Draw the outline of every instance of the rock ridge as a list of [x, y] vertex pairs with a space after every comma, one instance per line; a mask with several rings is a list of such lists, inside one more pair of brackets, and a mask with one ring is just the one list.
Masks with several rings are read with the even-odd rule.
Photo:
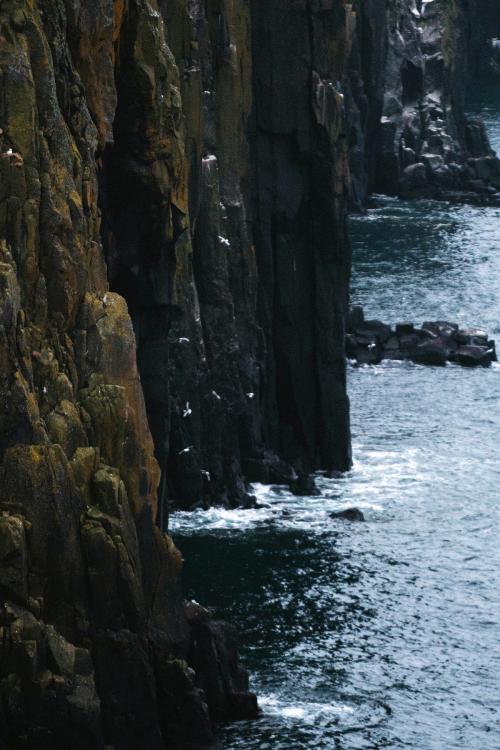
[[[350, 64], [350, 79], [347, 87], [350, 153], [352, 180], [352, 204], [361, 207], [371, 191], [409, 198], [429, 197], [434, 199], [490, 205], [500, 205], [500, 162], [491, 147], [481, 119], [466, 116], [465, 110], [467, 89], [473, 75], [483, 74], [494, 49], [491, 39], [496, 30], [500, 33], [500, 13], [489, 2], [458, 0], [393, 0], [371, 0], [353, 4], [359, 19]], [[487, 59], [483, 55], [483, 50], [489, 50]]]
[[445, 366], [449, 361], [466, 367], [488, 367], [497, 360], [496, 345], [487, 332], [477, 328], [461, 329], [457, 323], [445, 321], [427, 321], [419, 328], [412, 323], [398, 323], [394, 328], [378, 320], [367, 320], [361, 306], [353, 306], [350, 310], [347, 322], [346, 351], [347, 357], [358, 364], [378, 364], [384, 360], [408, 360], [418, 364], [434, 366]]

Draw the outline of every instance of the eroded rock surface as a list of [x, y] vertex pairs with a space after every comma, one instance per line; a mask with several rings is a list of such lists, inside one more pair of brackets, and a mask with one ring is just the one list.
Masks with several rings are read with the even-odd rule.
[[405, 198], [428, 197], [459, 202], [500, 205], [500, 162], [492, 150], [482, 121], [465, 116], [465, 93], [472, 74], [484, 69], [483, 52], [488, 49], [486, 59], [491, 60], [493, 49], [491, 39], [497, 29], [500, 34], [500, 13], [493, 3], [481, 0], [403, 0], [354, 2], [358, 18], [357, 31], [350, 64], [350, 83], [346, 90], [348, 98], [350, 158], [353, 181], [352, 201], [360, 206], [370, 192], [380, 192]]
[[[246, 673], [238, 664], [234, 633], [226, 626], [205, 622], [209, 652], [220, 653], [221, 682], [212, 696], [211, 663], [197, 650], [196, 672], [187, 664], [195, 642], [194, 628], [185, 611], [179, 585], [182, 558], [170, 539], [156, 526], [160, 473], [149, 425], [136, 356], [136, 340], [143, 341], [142, 330], [155, 328], [159, 341], [176, 303], [173, 286], [184, 273], [185, 289], [192, 288], [190, 319], [197, 317], [190, 259], [187, 174], [178, 68], [166, 43], [164, 23], [156, 5], [148, 2], [3, 1], [0, 8], [0, 746], [8, 748], [163, 748], [210, 747], [213, 742], [213, 720], [256, 716], [256, 701], [249, 693]], [[119, 253], [125, 253], [141, 285], [137, 299], [127, 298], [133, 314], [142, 305], [147, 312], [131, 319], [124, 297], [108, 289]], [[124, 183], [131, 192], [116, 220], [112, 179]], [[143, 360], [157, 355], [140, 348], [139, 364], [147, 381], [148, 371]], [[168, 348], [159, 345], [157, 356], [168, 357]], [[160, 252], [168, 244], [169, 257]]]

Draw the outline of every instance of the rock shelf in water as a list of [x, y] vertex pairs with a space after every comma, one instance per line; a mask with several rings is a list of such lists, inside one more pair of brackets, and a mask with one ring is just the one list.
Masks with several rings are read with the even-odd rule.
[[352, 306], [347, 319], [346, 350], [347, 357], [359, 364], [377, 364], [384, 360], [409, 360], [422, 365], [445, 366], [449, 361], [468, 367], [489, 366], [497, 360], [495, 342], [491, 340], [486, 332], [477, 328], [461, 329], [458, 324], [445, 321], [424, 322], [419, 329], [412, 323], [399, 323], [394, 328], [377, 320], [366, 320], [362, 306]]

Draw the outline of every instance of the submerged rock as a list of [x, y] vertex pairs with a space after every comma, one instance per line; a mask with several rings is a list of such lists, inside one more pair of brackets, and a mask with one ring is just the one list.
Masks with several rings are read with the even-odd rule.
[[349, 508], [342, 511], [332, 513], [331, 517], [335, 519], [341, 519], [353, 522], [361, 522], [365, 520], [364, 514], [357, 508]]

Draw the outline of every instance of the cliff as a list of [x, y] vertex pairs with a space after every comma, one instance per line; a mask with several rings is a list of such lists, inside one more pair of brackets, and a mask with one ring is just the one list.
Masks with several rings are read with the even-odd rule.
[[[256, 716], [257, 707], [236, 654], [236, 635], [230, 626], [212, 621], [200, 606], [183, 604], [179, 584], [181, 557], [165, 533], [167, 499], [186, 508], [200, 502], [247, 503], [246, 479], [292, 479], [297, 471], [348, 468], [350, 455], [343, 339], [349, 268], [346, 216], [348, 173], [342, 99], [335, 82], [343, 76], [353, 25], [348, 4], [264, 3], [214, 2], [3, 0], [0, 11], [0, 354], [2, 362], [0, 424], [0, 743], [9, 748], [190, 748], [212, 746], [214, 720]], [[285, 12], [289, 20], [284, 29], [278, 21]], [[290, 66], [290, 48], [298, 52]]]
[[499, 173], [480, 124], [465, 120], [462, 50], [472, 55], [483, 37], [471, 20], [482, 8], [454, 0], [411, 4], [400, 0], [273, 0], [1, 0], [0, 15], [0, 745], [10, 748], [211, 748], [214, 721], [257, 716], [257, 705], [237, 656], [235, 631], [193, 603], [184, 604], [180, 588], [181, 556], [165, 532], [169, 507], [249, 504], [248, 481], [289, 482], [316, 469], [345, 470], [351, 463], [344, 341], [350, 263], [346, 221], [347, 199], [362, 205], [370, 191], [494, 201]]
[[354, 4], [358, 20], [353, 53], [349, 64], [348, 105], [350, 160], [352, 176], [352, 203], [360, 207], [372, 191], [409, 198], [424, 197], [461, 202], [500, 205], [500, 163], [492, 151], [482, 121], [465, 116], [465, 95], [472, 75], [484, 72], [491, 55], [490, 39], [500, 30], [500, 14], [495, 5], [485, 0], [368, 0]]

